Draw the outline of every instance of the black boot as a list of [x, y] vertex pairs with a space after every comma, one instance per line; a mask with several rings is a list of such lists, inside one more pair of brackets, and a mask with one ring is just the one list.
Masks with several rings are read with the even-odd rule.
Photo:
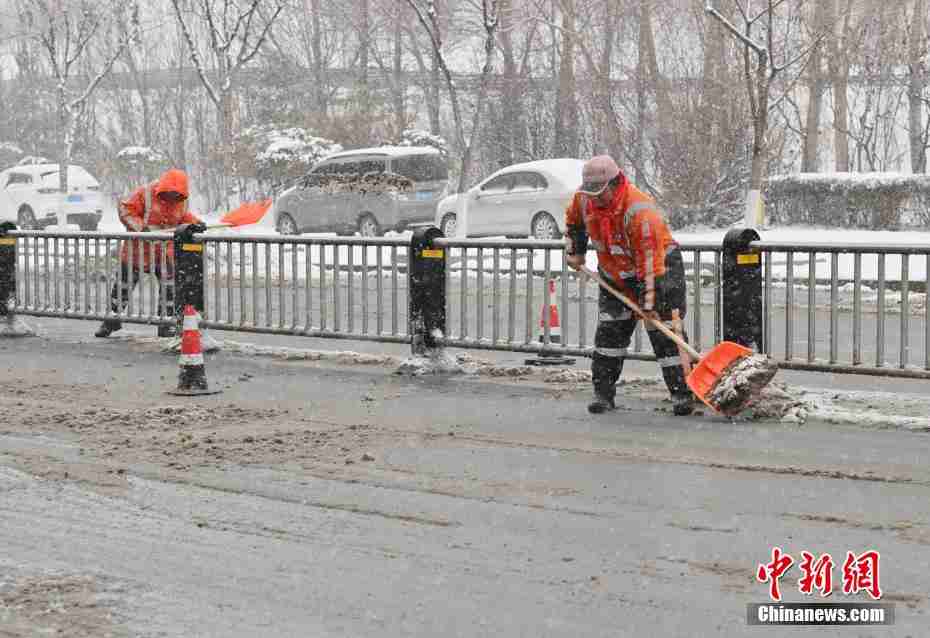
[[588, 411], [593, 414], [598, 414], [617, 409], [613, 399], [596, 393], [593, 401], [588, 404]]
[[588, 406], [588, 411], [593, 414], [598, 414], [616, 409], [614, 398], [616, 392], [615, 385], [622, 371], [624, 359], [613, 357], [607, 357], [595, 352], [592, 358], [592, 378], [594, 389], [594, 398]]
[[121, 321], [116, 319], [105, 319], [101, 325], [95, 333], [95, 336], [99, 338], [104, 338], [109, 337], [112, 333], [121, 329], [122, 327]]
[[672, 396], [673, 406], [673, 413], [677, 416], [686, 416], [692, 414], [696, 407], [696, 400], [691, 392], [688, 392]]
[[178, 334], [175, 326], [171, 325], [160, 325], [157, 329], [157, 336], [161, 338], [167, 338], [174, 337]]

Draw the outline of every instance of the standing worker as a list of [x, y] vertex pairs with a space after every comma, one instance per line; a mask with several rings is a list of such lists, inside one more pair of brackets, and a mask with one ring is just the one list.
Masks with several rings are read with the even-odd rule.
[[[118, 217], [129, 232], [172, 231], [179, 225], [201, 223], [200, 219], [188, 211], [188, 178], [184, 171], [177, 169], [168, 169], [158, 180], [138, 188], [126, 199], [118, 204]], [[139, 279], [141, 269], [144, 273], [154, 272], [159, 281], [160, 291], [164, 293], [166, 315], [174, 316], [174, 250], [172, 241], [165, 242], [167, 249], [164, 261], [168, 272], [162, 273], [162, 242], [152, 242], [134, 239], [122, 242], [120, 254], [121, 270], [119, 281], [115, 282], [111, 292], [111, 308], [115, 314], [121, 312]], [[101, 338], [107, 337], [122, 327], [120, 319], [106, 319], [94, 335]], [[177, 333], [174, 326], [158, 326], [158, 337], [171, 337]]]
[[[638, 303], [648, 317], [680, 328], [679, 321], [686, 313], [686, 285], [681, 252], [655, 202], [631, 184], [610, 156], [600, 154], [583, 165], [583, 182], [566, 210], [567, 264], [577, 271], [584, 263], [589, 241], [597, 252], [599, 274], [614, 287]], [[594, 397], [587, 409], [593, 414], [615, 409], [615, 385], [621, 373], [627, 349], [639, 318], [617, 298], [601, 287], [598, 302], [598, 322], [591, 365]], [[691, 414], [696, 401], [686, 384], [682, 357], [675, 342], [647, 324], [647, 332], [673, 402], [673, 413], [680, 416]]]

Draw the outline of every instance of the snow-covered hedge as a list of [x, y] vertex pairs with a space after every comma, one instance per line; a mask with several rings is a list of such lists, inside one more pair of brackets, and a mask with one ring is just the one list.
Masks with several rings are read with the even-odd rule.
[[331, 154], [342, 150], [342, 146], [331, 140], [316, 136], [312, 130], [298, 127], [281, 128], [273, 125], [260, 125], [245, 129], [235, 140], [235, 152], [236, 172], [238, 176], [276, 184], [288, 181], [305, 174], [321, 159]]
[[116, 155], [117, 159], [123, 162], [162, 163], [166, 161], [166, 157], [160, 152], [148, 146], [127, 146], [120, 150]]
[[385, 145], [407, 146], [430, 146], [438, 149], [442, 155], [447, 157], [449, 153], [448, 143], [442, 137], [430, 134], [426, 131], [419, 129], [407, 129], [402, 132], [400, 140], [393, 144], [387, 143]]
[[767, 218], [777, 224], [807, 224], [832, 227], [890, 230], [906, 227], [927, 227], [930, 223], [930, 175], [920, 175], [896, 173], [799, 173], [801, 174], [771, 176], [767, 181], [764, 192]]

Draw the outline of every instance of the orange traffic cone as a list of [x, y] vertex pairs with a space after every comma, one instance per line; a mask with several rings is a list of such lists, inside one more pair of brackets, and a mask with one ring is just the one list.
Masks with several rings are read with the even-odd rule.
[[214, 394], [222, 391], [209, 389], [206, 377], [199, 325], [199, 316], [192, 305], [187, 305], [184, 310], [179, 365], [180, 370], [177, 389], [168, 394], [187, 396]]
[[[548, 323], [549, 329], [549, 344], [562, 344], [558, 308], [555, 302], [555, 280], [551, 279], [549, 283], [550, 303], [547, 307], [544, 301], [541, 312], [539, 342], [544, 345], [545, 328]], [[526, 365], [574, 365], [574, 359], [553, 353], [541, 352], [537, 358], [525, 360]]]

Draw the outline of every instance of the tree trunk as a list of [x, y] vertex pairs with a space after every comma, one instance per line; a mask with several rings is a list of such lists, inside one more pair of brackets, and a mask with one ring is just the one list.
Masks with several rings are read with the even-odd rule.
[[769, 86], [770, 82], [767, 56], [760, 56], [756, 72], [756, 81], [758, 105], [757, 111], [754, 115], [754, 137], [752, 157], [750, 182], [749, 187], [750, 191], [761, 191], [767, 159], [767, 143], [766, 139], [768, 119]]
[[555, 157], [575, 157], [578, 153], [577, 107], [575, 102], [574, 45], [575, 16], [574, 0], [561, 0], [562, 26], [561, 33], [562, 45], [559, 64], [558, 79], [557, 113], [553, 153]]
[[310, 0], [312, 25], [311, 48], [313, 57], [312, 66], [314, 78], [314, 107], [318, 116], [323, 119], [327, 116], [328, 104], [323, 54], [322, 49], [322, 32], [320, 16], [321, 11], [320, 6], [322, 0]]
[[[850, 33], [850, 25], [853, 0], [848, 0], [844, 15], [842, 28], [838, 30], [832, 26], [827, 41], [829, 54], [828, 61], [833, 92], [834, 114], [834, 140], [835, 170], [841, 172], [850, 171], [849, 143], [848, 75], [849, 71], [848, 52]], [[825, 4], [827, 25], [836, 25], [836, 0], [822, 0]]]
[[497, 128], [500, 138], [500, 143], [496, 151], [497, 165], [503, 167], [515, 163], [515, 150], [521, 137], [519, 119], [520, 115], [521, 93], [517, 78], [518, 70], [511, 34], [512, 16], [512, 5], [511, 0], [501, 0], [500, 10], [501, 20], [499, 35], [503, 61], [503, 70], [505, 79], [501, 97], [502, 102], [501, 107], [502, 115], [500, 124]]
[[406, 98], [406, 85], [403, 79], [403, 24], [406, 13], [403, 4], [398, 2], [395, 8], [395, 20], [393, 38], [393, 72], [392, 95], [395, 133], [393, 137], [399, 140], [407, 125], [405, 96]]
[[[808, 83], [809, 97], [804, 134], [804, 139], [802, 161], [802, 172], [819, 172], [818, 152], [820, 144], [820, 125], [822, 117], [823, 100], [825, 85], [822, 68], [823, 56], [823, 40], [820, 39], [811, 50], [808, 66]], [[827, 18], [826, 2], [819, 2], [816, 7], [814, 22], [814, 37], [819, 38], [827, 27], [826, 16]]]
[[702, 120], [705, 125], [703, 132], [703, 145], [709, 152], [718, 148], [717, 140], [725, 129], [725, 102], [726, 104], [724, 45], [726, 34], [725, 29], [709, 16], [705, 19], [704, 50], [702, 76]]
[[637, 116], [634, 131], [633, 157], [634, 171], [634, 178], [637, 183], [642, 183], [644, 179], [645, 149], [645, 137], [644, 132], [647, 126], [646, 118], [647, 104], [648, 71], [647, 66], [647, 40], [645, 33], [649, 26], [643, 15], [646, 11], [645, 2], [641, 2], [640, 8], [639, 21], [638, 53], [636, 67], [636, 82]]
[[361, 129], [360, 134], [363, 140], [368, 140], [371, 136], [372, 113], [368, 72], [370, 43], [370, 21], [369, 0], [357, 0], [360, 10], [359, 43], [359, 67], [357, 81], [356, 97], [358, 118], [357, 123]]
[[600, 152], [606, 152], [620, 162], [622, 161], [622, 136], [612, 104], [611, 97], [612, 62], [614, 45], [616, 40], [618, 13], [617, 0], [606, 0], [605, 5], [605, 20], [603, 35], [603, 47], [597, 72], [596, 93], [596, 109], [599, 115], [594, 120], [596, 128], [595, 132], [595, 151]]
[[908, 47], [909, 88], [909, 116], [908, 120], [911, 166], [912, 173], [925, 173], [927, 169], [927, 147], [926, 130], [923, 125], [923, 105], [922, 94], [927, 85], [926, 70], [920, 61], [925, 53], [926, 42], [927, 0], [914, 0], [914, 8], [911, 24]]
[[658, 140], [660, 160], [663, 153], [673, 152], [669, 133], [675, 129], [674, 111], [667, 83], [661, 73], [659, 67], [651, 20], [652, 6], [652, 0], [640, 0], [639, 10], [640, 22], [640, 40], [645, 67], [656, 95], [657, 115], [656, 128], [658, 132]]
[[434, 51], [431, 56], [432, 65], [430, 72], [430, 81], [427, 93], [427, 104], [430, 126], [430, 132], [434, 135], [441, 135], [440, 116], [440, 69], [436, 53]]

